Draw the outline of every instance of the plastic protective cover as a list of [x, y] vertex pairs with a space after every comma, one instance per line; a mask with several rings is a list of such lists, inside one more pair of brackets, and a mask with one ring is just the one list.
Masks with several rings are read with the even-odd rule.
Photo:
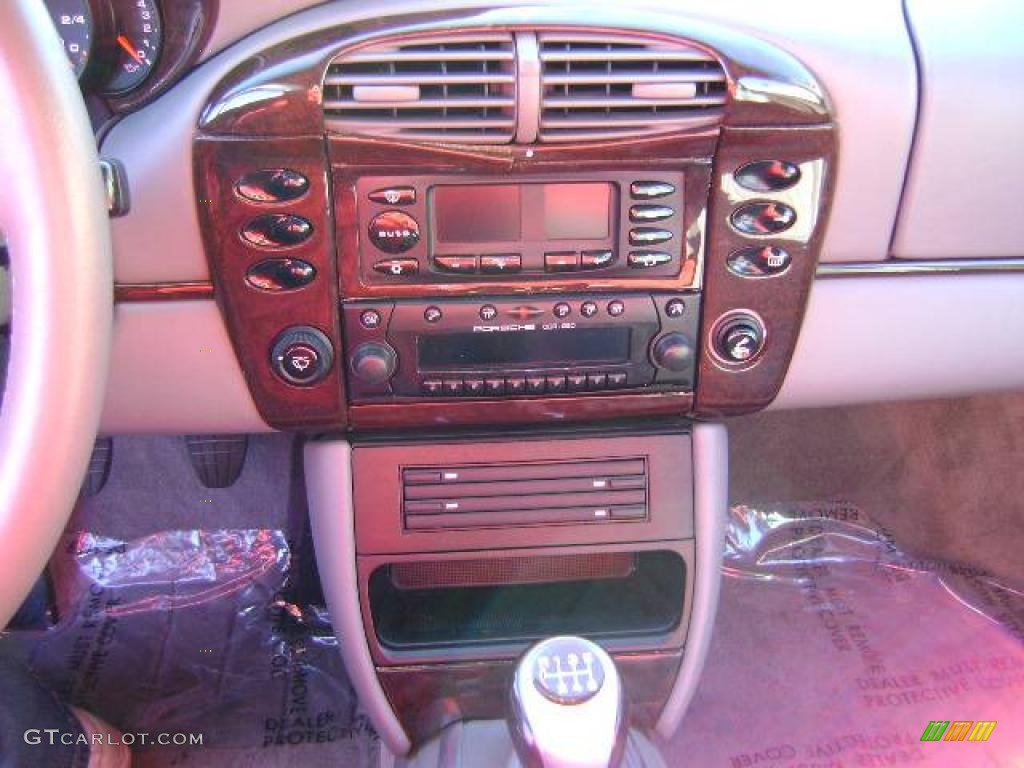
[[982, 571], [964, 564], [920, 560], [901, 551], [886, 530], [856, 507], [838, 502], [732, 508], [727, 534], [721, 601], [707, 664], [696, 695], [678, 733], [665, 751], [669, 764], [731, 768], [880, 768], [884, 766], [1024, 766], [1024, 595]]

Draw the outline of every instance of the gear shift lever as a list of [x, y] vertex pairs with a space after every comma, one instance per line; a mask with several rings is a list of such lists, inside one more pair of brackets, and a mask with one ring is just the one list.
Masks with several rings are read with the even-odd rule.
[[580, 637], [560, 636], [545, 640], [533, 646], [519, 661], [512, 684], [509, 726], [519, 759], [526, 768], [616, 768], [621, 760], [626, 741], [627, 727], [623, 689], [614, 661], [599, 645]]

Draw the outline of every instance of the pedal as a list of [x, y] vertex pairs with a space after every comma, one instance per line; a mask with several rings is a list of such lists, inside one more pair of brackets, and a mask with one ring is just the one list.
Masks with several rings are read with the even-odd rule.
[[95, 441], [85, 477], [84, 477], [80, 492], [80, 497], [89, 497], [94, 496], [102, 490], [108, 479], [112, 463], [113, 442], [111, 437], [99, 437]]
[[189, 435], [185, 438], [191, 462], [198, 479], [206, 488], [228, 488], [236, 482], [244, 466], [248, 444], [248, 437], [244, 435]]

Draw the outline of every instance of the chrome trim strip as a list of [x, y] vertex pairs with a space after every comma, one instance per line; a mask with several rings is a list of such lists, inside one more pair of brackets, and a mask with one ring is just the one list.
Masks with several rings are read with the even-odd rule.
[[893, 260], [877, 262], [821, 263], [817, 266], [816, 277], [821, 278], [868, 276], [891, 276], [933, 274], [973, 274], [1012, 273], [1024, 271], [1024, 258], [1007, 258], [1001, 259], [900, 260]]

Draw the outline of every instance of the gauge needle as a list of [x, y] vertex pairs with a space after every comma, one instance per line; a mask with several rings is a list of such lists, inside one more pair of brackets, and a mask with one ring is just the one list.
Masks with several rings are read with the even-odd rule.
[[136, 49], [128, 38], [123, 35], [118, 35], [117, 40], [118, 44], [140, 65], [144, 64], [143, 60]]

